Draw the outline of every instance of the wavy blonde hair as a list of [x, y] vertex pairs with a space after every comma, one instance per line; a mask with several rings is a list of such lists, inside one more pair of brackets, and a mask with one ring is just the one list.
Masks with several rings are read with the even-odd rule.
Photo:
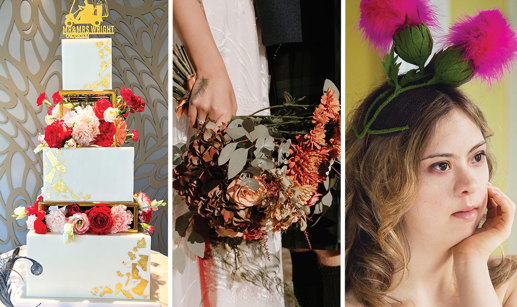
[[[396, 134], [386, 135], [371, 135], [365, 139], [357, 139], [351, 127], [362, 128], [363, 119], [369, 106], [378, 95], [387, 89], [387, 85], [383, 85], [364, 100], [356, 110], [350, 114], [346, 129], [345, 182], [345, 260], [346, 264], [345, 275], [346, 291], [352, 293], [358, 301], [367, 306], [381, 306], [388, 305], [388, 290], [398, 285], [392, 285], [394, 272], [405, 271], [410, 259], [410, 251], [401, 229], [403, 217], [409, 209], [417, 184], [417, 174], [421, 157], [437, 121], [455, 108], [462, 110], [478, 125], [485, 139], [492, 134], [480, 109], [457, 89], [440, 86], [436, 86], [414, 90], [398, 96], [392, 103], [408, 103], [407, 99], [422, 99], [423, 108], [410, 116], [410, 129]], [[505, 281], [515, 272], [517, 265], [513, 260], [503, 257], [500, 262], [489, 265], [490, 274], [494, 287], [498, 286]], [[493, 159], [488, 153], [487, 160], [490, 176], [493, 171]]]

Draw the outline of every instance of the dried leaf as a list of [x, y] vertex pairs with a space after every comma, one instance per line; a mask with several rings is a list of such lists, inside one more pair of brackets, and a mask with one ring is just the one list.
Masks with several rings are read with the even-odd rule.
[[248, 118], [242, 122], [242, 126], [247, 132], [251, 132], [255, 129], [255, 125], [252, 119]]
[[228, 172], [228, 179], [230, 179], [236, 176], [244, 167], [246, 163], [247, 159], [248, 152], [249, 148], [239, 148], [232, 153], [229, 163]]
[[177, 218], [174, 223], [175, 229], [181, 237], [184, 237], [187, 229], [190, 223], [190, 220], [192, 216], [192, 213], [189, 211], [182, 215]]
[[258, 190], [260, 186], [258, 181], [252, 178], [250, 180], [249, 178], [248, 184], [249, 188], [254, 191]]
[[190, 235], [187, 241], [187, 246], [189, 250], [199, 257], [203, 258], [204, 257], [205, 247], [205, 242], [203, 237], [198, 233], [193, 231]]
[[222, 150], [218, 159], [218, 164], [219, 166], [223, 165], [227, 162], [228, 162], [231, 156], [231, 155], [235, 150], [238, 144], [239, 143], [231, 143], [224, 146], [224, 148]]

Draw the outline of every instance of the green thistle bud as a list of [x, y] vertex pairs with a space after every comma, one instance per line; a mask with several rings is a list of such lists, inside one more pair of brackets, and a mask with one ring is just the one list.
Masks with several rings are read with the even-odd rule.
[[433, 59], [433, 65], [435, 76], [438, 82], [456, 87], [461, 85], [470, 79], [473, 74], [472, 68], [470, 62], [463, 59], [462, 55], [463, 49], [456, 46], [452, 46], [436, 54]]
[[423, 24], [406, 27], [394, 35], [393, 45], [398, 56], [407, 62], [418, 66], [422, 71], [425, 64], [432, 51], [433, 45], [433, 40], [430, 32], [427, 26], [423, 23]]

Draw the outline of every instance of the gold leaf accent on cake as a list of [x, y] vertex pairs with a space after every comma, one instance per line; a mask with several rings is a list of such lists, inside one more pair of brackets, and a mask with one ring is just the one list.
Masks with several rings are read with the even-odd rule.
[[46, 152], [47, 159], [48, 159], [52, 166], [53, 167], [57, 166], [59, 163], [58, 159], [56, 157], [51, 150], [50, 150]]
[[[60, 149], [56, 149], [56, 152], [60, 158], [62, 158], [62, 154]], [[60, 106], [62, 106], [61, 104]]]
[[107, 293], [113, 293], [113, 290], [107, 286], [105, 286], [103, 292], [100, 293], [99, 296], [102, 297]]
[[49, 167], [47, 161], [44, 161], [44, 168], [48, 169]]
[[119, 271], [116, 272], [119, 277], [124, 277], [124, 274]]
[[141, 238], [138, 242], [137, 240], [137, 244], [136, 247], [132, 250], [135, 251], [136, 253], [137, 249], [146, 248], [146, 243], [145, 238]]
[[98, 53], [99, 51], [99, 55], [101, 59], [104, 58], [104, 50], [103, 49], [99, 49]]
[[53, 182], [56, 172], [56, 168], [52, 168], [51, 171], [46, 174], [44, 179], [46, 183], [52, 184], [51, 183]]
[[100, 41], [96, 43], [97, 48], [102, 48], [104, 42], [102, 41]]
[[121, 283], [117, 283], [116, 287], [116, 291], [115, 294], [119, 294], [117, 293], [122, 292], [123, 295], [127, 298], [134, 299], [134, 298], [130, 293], [129, 291], [122, 289], [122, 285]]
[[63, 173], [66, 173], [66, 166], [64, 164], [60, 164], [56, 166], [56, 168], [59, 172]]
[[127, 287], [129, 282], [131, 279], [131, 274], [130, 273], [126, 273], [126, 277], [127, 277], [125, 285], [125, 287]]
[[107, 43], [104, 48], [109, 54], [112, 54], [112, 51], [109, 45]]
[[130, 258], [130, 260], [135, 260], [136, 256], [135, 254], [130, 251], [129, 253], [128, 251], [128, 255]]
[[86, 194], [84, 197], [84, 200], [88, 200], [92, 197], [91, 196], [90, 194]]
[[57, 180], [51, 187], [55, 194], [64, 193], [68, 193], [69, 191], [68, 187], [67, 187], [63, 181], [64, 180]]
[[132, 273], [131, 275], [132, 279], [138, 280], [136, 279], [141, 279], [141, 276], [139, 275], [139, 271], [137, 267], [137, 263], [132, 263]]
[[62, 172], [61, 174], [60, 172], [57, 177], [59, 178], [63, 176]]
[[146, 255], [139, 255], [140, 259], [138, 262], [138, 264], [146, 273], [147, 269], [148, 259], [149, 257]]
[[109, 65], [108, 62], [104, 61], [101, 63], [101, 71], [104, 72], [108, 67], [109, 69]]
[[105, 77], [101, 80], [100, 84], [106, 88], [107, 88], [111, 85], [109, 85], [109, 81], [110, 81], [108, 76]]
[[141, 279], [140, 283], [135, 287], [132, 290], [134, 293], [140, 296], [142, 296], [149, 282], [145, 279]]
[[49, 189], [46, 189], [46, 199], [50, 199], [51, 195]]
[[98, 287], [94, 287], [91, 291], [91, 292], [95, 297], [99, 291], [99, 288]]

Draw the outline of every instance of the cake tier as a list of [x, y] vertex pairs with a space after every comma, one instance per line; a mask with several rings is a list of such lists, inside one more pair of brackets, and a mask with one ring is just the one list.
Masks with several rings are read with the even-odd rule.
[[105, 148], [73, 148], [69, 149], [43, 148], [43, 171], [44, 175], [43, 198], [44, 202], [78, 202], [82, 201], [93, 202], [133, 202], [134, 166], [134, 147], [107, 147]]
[[138, 300], [149, 300], [150, 290], [150, 236], [142, 233], [128, 234], [94, 235], [76, 235], [72, 242], [64, 245], [62, 234], [50, 233], [40, 235], [30, 231], [27, 236], [27, 256], [39, 262], [43, 268], [42, 274], [38, 276], [33, 275], [27, 271], [26, 293], [28, 297], [55, 297], [92, 298]]
[[63, 90], [100, 90], [112, 88], [112, 43], [111, 38], [94, 38], [90, 39], [62, 39], [62, 64]]

